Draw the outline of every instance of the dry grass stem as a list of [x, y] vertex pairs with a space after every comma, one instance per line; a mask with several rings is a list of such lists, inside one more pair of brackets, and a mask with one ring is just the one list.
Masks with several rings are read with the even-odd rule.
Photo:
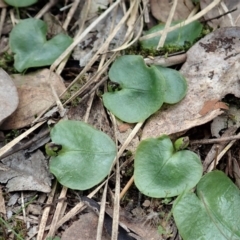
[[[39, 224], [39, 228], [37, 238], [37, 240], [42, 240], [44, 235], [44, 233], [46, 229], [45, 229], [49, 214], [50, 210], [51, 207], [49, 206], [45, 208], [44, 209], [42, 215], [41, 222]], [[52, 204], [54, 197], [57, 185], [57, 181], [56, 180], [53, 186], [52, 190], [48, 197], [48, 199], [46, 203], [47, 204]]]
[[133, 183], [134, 181], [134, 177], [132, 176], [128, 182], [122, 190], [120, 194], [120, 199], [124, 198], [123, 197], [129, 189]]
[[164, 28], [160, 39], [158, 44], [157, 49], [162, 48], [164, 45], [167, 35], [169, 31], [170, 26], [172, 22], [172, 20], [174, 16], [175, 10], [176, 12], [176, 8], [178, 1], [179, 0], [174, 0], [173, 4], [171, 9], [167, 20]]
[[[216, 6], [222, 1], [220, 0], [215, 0], [204, 9], [192, 17], [188, 19], [181, 23], [175, 25], [171, 27], [170, 27], [168, 32], [170, 32], [188, 24], [196, 20], [197, 20], [203, 16], [212, 9]], [[163, 30], [157, 32], [150, 34], [149, 34], [140, 38], [140, 40], [144, 40], [149, 39], [154, 37], [159, 36], [163, 33]]]
[[213, 170], [216, 163], [216, 165], [217, 165], [221, 159], [232, 146], [236, 141], [237, 140], [232, 140], [220, 153], [217, 157], [216, 161], [217, 162], [213, 161], [207, 170], [207, 172], [209, 172]]
[[75, 0], [72, 5], [68, 13], [64, 23], [63, 24], [63, 29], [67, 30], [67, 28], [77, 8], [81, 0]]
[[40, 19], [45, 13], [49, 11], [49, 9], [55, 5], [58, 1], [59, 0], [51, 0], [36, 14], [35, 17], [36, 19]]
[[[58, 223], [59, 218], [62, 208], [64, 205], [64, 201], [59, 201], [57, 204], [54, 214], [51, 224], [50, 229], [47, 236], [50, 237], [54, 237], [56, 229], [57, 221]], [[63, 186], [62, 189], [61, 193], [60, 194], [58, 199], [61, 199], [66, 197], [67, 192], [68, 188]]]
[[1, 12], [0, 23], [0, 36], [1, 38], [4, 23], [6, 18], [7, 8], [2, 8]]
[[93, 22], [87, 27], [81, 35], [77, 37], [71, 45], [56, 59], [52, 65], [51, 64], [50, 70], [54, 71], [58, 65], [62, 62], [67, 55], [75, 48], [92, 29], [97, 26], [98, 23], [103, 19], [119, 4], [121, 0], [118, 0], [115, 2], [105, 11]]
[[13, 146], [14, 146], [19, 142], [26, 137], [35, 130], [39, 127], [44, 123], [46, 122], [41, 122], [39, 123], [38, 123], [20, 135], [4, 146], [0, 149], [0, 159], [1, 157], [1, 156], [13, 148]]
[[102, 232], [104, 224], [105, 209], [106, 205], [107, 190], [108, 182], [108, 178], [106, 181], [102, 195], [102, 197], [100, 209], [98, 222], [97, 233], [96, 240], [101, 240], [102, 236]]

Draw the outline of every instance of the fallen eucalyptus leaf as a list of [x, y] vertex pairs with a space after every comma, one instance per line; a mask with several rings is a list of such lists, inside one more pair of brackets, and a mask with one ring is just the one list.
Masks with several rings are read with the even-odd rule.
[[9, 75], [2, 69], [0, 67], [0, 124], [15, 111], [18, 105], [19, 101], [17, 89], [13, 81]]
[[[56, 101], [51, 90], [50, 84], [50, 80], [58, 95], [65, 91], [65, 86], [60, 76], [54, 73], [50, 73], [50, 69], [43, 69], [41, 70], [24, 75], [20, 74], [14, 74], [11, 76], [17, 88], [19, 96], [19, 104], [17, 109], [12, 116], [8, 117], [0, 127], [0, 129], [6, 130], [11, 129], [17, 129], [22, 128], [31, 124], [34, 119], [48, 107]], [[6, 89], [1, 93], [10, 96], [11, 91], [8, 92]], [[0, 111], [0, 114], [5, 113], [4, 111]], [[11, 97], [13, 101], [15, 97]]]

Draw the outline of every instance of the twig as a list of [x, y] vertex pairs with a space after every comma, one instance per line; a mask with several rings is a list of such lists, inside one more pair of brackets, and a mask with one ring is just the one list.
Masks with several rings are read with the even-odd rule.
[[164, 66], [166, 67], [176, 65], [185, 62], [187, 58], [187, 54], [185, 53], [182, 54], [169, 57], [166, 58], [161, 56], [152, 58], [145, 58], [144, 60], [146, 64], [151, 64]]
[[149, 23], [150, 22], [149, 11], [148, 7], [149, 1], [150, 0], [142, 0], [144, 8], [144, 21], [145, 23]]
[[[55, 210], [54, 215], [52, 220], [50, 229], [47, 236], [50, 237], [54, 237], [56, 229], [57, 221], [58, 223], [59, 216], [61, 212], [61, 210], [64, 204], [64, 201], [58, 201], [58, 203]], [[65, 197], [67, 193], [68, 188], [63, 186], [60, 194], [59, 199], [65, 198]]]
[[[39, 225], [39, 229], [37, 237], [37, 240], [42, 240], [43, 238], [46, 225], [50, 210], [50, 207], [45, 207], [47, 208], [44, 208], [40, 224]], [[47, 204], [51, 204], [54, 198], [55, 193], [57, 184], [57, 181], [55, 181], [55, 183], [50, 194], [49, 193], [48, 199], [46, 203]]]
[[131, 179], [130, 179], [122, 190], [120, 194], [120, 198], [121, 200], [126, 193], [133, 183], [134, 182], [134, 178], [132, 175]]
[[44, 121], [45, 122], [41, 122], [32, 127], [25, 132], [20, 135], [10, 142], [0, 149], [0, 158], [1, 158], [3, 154], [4, 154], [13, 148], [13, 146], [14, 146], [19, 142], [26, 137], [32, 132], [42, 125], [42, 124], [46, 122]]
[[190, 142], [191, 145], [200, 144], [210, 144], [219, 143], [227, 141], [236, 140], [240, 139], [240, 134], [237, 135], [228, 137], [224, 137], [217, 139], [211, 139], [195, 140]]
[[166, 23], [164, 28], [160, 39], [158, 44], [157, 49], [162, 48], [164, 45], [164, 43], [166, 39], [167, 35], [169, 31], [170, 26], [175, 12], [178, 1], [179, 0], [174, 0], [173, 5], [171, 9]]
[[202, 23], [216, 19], [218, 19], [224, 16], [233, 12], [237, 10], [237, 8], [235, 8], [233, 9], [228, 11], [215, 17], [209, 18], [210, 19], [206, 19], [199, 21]]
[[35, 17], [36, 19], [40, 19], [46, 12], [58, 2], [58, 0], [50, 0], [37, 14], [36, 16], [35, 14]]
[[65, 21], [63, 25], [63, 29], [67, 30], [67, 28], [77, 8], [80, 2], [80, 0], [75, 0], [72, 5], [71, 8], [68, 13]]
[[0, 38], [2, 34], [3, 25], [6, 17], [7, 8], [2, 8], [1, 12], [0, 27]]
[[207, 172], [209, 172], [213, 170], [214, 169], [214, 165], [215, 167], [219, 162], [221, 159], [225, 154], [232, 146], [236, 141], [237, 140], [232, 140], [222, 151], [218, 156], [217, 155], [216, 161], [212, 162], [208, 169], [207, 168]]

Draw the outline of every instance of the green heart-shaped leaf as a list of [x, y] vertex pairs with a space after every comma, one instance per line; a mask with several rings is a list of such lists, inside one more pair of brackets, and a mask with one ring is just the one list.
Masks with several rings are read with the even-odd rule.
[[187, 83], [185, 78], [177, 71], [173, 69], [160, 66], [156, 66], [156, 67], [159, 71], [163, 79], [164, 78], [165, 79], [165, 83], [164, 102], [166, 103], [173, 104], [178, 102], [183, 99], [186, 94], [187, 90]]
[[16, 7], [26, 7], [34, 4], [39, 0], [20, 0], [22, 1], [16, 0], [4, 0], [8, 5]]
[[[164, 46], [169, 46], [182, 47], [188, 42], [192, 44], [201, 34], [203, 26], [199, 21], [194, 21], [194, 22], [179, 28], [168, 33], [167, 37], [165, 41]], [[161, 37], [154, 37], [149, 39], [143, 40], [140, 43], [143, 48], [148, 49], [156, 48], [159, 42], [160, 38]], [[145, 33], [145, 35], [146, 35], [159, 31], [163, 30], [165, 28], [165, 24], [158, 24]], [[171, 26], [173, 26], [179, 23], [181, 21], [176, 21], [171, 24]]]
[[144, 62], [143, 58], [140, 56], [130, 55], [126, 55], [118, 58], [113, 64], [109, 72], [109, 78], [114, 82], [119, 84], [121, 89], [120, 91], [104, 93], [103, 97], [103, 101], [106, 108], [110, 110], [113, 114], [123, 121], [132, 123], [135, 122], [139, 122], [144, 120], [159, 109], [162, 106], [164, 98], [165, 82], [164, 78], [162, 78], [159, 72], [155, 66], [147, 67]]
[[173, 215], [180, 233], [184, 240], [203, 239], [224, 240], [228, 239], [235, 240], [240, 239], [240, 190], [232, 183], [230, 179], [225, 176], [225, 174], [219, 171], [215, 171], [205, 175], [200, 181], [197, 186], [197, 194], [191, 193], [190, 192], [179, 196], [174, 204]]
[[15, 53], [14, 60], [15, 58], [14, 67], [20, 72], [31, 67], [38, 67], [42, 66], [51, 65], [61, 54], [72, 42], [72, 39], [68, 36], [64, 34], [60, 34], [48, 41], [46, 40], [47, 26], [43, 21], [36, 19], [31, 18], [29, 19], [22, 20], [11, 30], [9, 42], [11, 50]]
[[175, 152], [174, 147], [168, 136], [164, 135], [156, 139], [150, 138], [145, 140], [140, 143], [136, 151], [134, 169], [134, 180], [137, 187], [142, 193], [148, 196], [158, 198], [162, 198], [176, 196], [180, 194], [184, 191], [193, 188], [199, 181], [202, 175], [202, 165], [198, 156], [193, 152], [186, 150]]
[[68, 121], [61, 121], [55, 125], [51, 131], [51, 138], [53, 142], [59, 146], [61, 146], [60, 151], [57, 152], [57, 156], [51, 157], [50, 162], [50, 170], [56, 177], [61, 184], [72, 189], [84, 190], [92, 187], [101, 182], [109, 173], [111, 166], [116, 155], [116, 147], [114, 143], [106, 134], [95, 129], [83, 122], [75, 121]]

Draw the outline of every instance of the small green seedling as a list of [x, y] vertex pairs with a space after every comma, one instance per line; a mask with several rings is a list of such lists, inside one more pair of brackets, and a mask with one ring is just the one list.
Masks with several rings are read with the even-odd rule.
[[62, 149], [62, 145], [53, 143], [51, 142], [52, 143], [47, 143], [45, 146], [45, 150], [47, 155], [50, 156], [57, 156], [59, 151]]
[[187, 137], [182, 137], [178, 139], [174, 142], [174, 147], [176, 151], [182, 150], [188, 147], [189, 143], [189, 137], [185, 136]]

